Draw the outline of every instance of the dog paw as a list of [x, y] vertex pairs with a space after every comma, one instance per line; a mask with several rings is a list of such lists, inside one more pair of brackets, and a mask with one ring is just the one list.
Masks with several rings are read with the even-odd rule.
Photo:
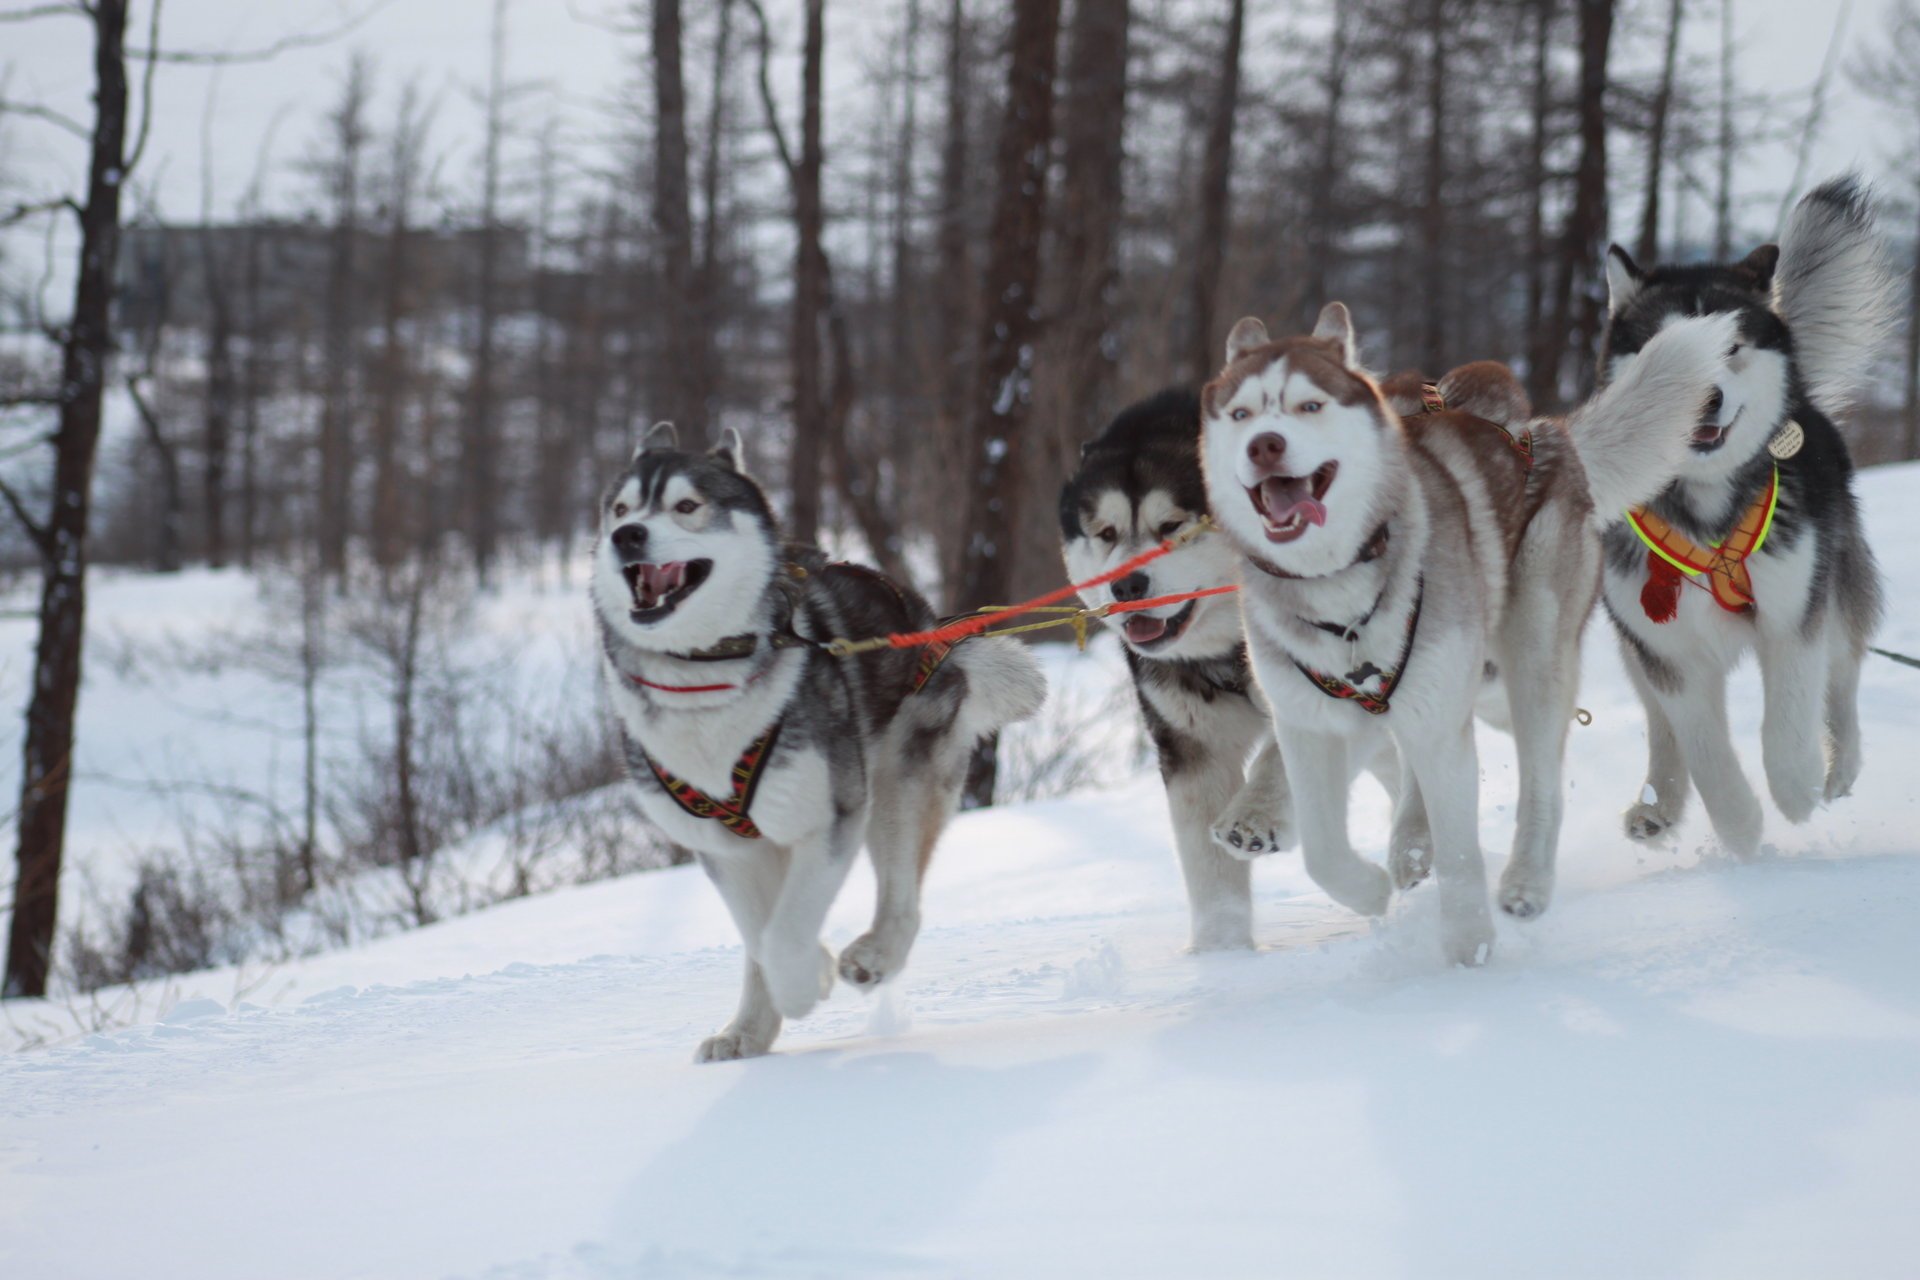
[[869, 990], [895, 977], [906, 965], [907, 947], [883, 945], [874, 933], [870, 932], [853, 941], [841, 954], [838, 961], [838, 972], [841, 979], [857, 989]]
[[1680, 812], [1678, 803], [1670, 803], [1649, 782], [1643, 789], [1638, 801], [1629, 807], [1623, 815], [1625, 832], [1630, 839], [1642, 842], [1657, 840], [1669, 833], [1679, 820]]
[[1807, 821], [1822, 798], [1824, 765], [1809, 770], [1804, 764], [1800, 767], [1768, 770], [1769, 791], [1781, 813], [1792, 823], [1799, 824]]
[[796, 1019], [805, 1016], [831, 992], [836, 966], [831, 952], [816, 942], [797, 948], [765, 947], [759, 961], [769, 994], [775, 1008], [785, 1019]]
[[1844, 747], [1837, 749], [1827, 771], [1824, 789], [1824, 800], [1831, 802], [1850, 795], [1861, 768], [1862, 762], [1859, 745], [1856, 741], [1850, 748]]
[[769, 1051], [770, 1045], [739, 1031], [725, 1030], [704, 1040], [696, 1051], [695, 1062], [701, 1064], [745, 1059], [764, 1055]]
[[1430, 848], [1422, 847], [1430, 841], [1414, 841], [1403, 845], [1397, 839], [1389, 850], [1388, 859], [1389, 874], [1395, 888], [1404, 891], [1412, 888], [1429, 878], [1432, 867], [1432, 854]]
[[1260, 798], [1249, 798], [1244, 795], [1235, 798], [1226, 811], [1210, 828], [1211, 839], [1231, 856], [1248, 860], [1286, 848], [1293, 843], [1290, 815], [1283, 806], [1274, 806]]
[[1478, 913], [1473, 920], [1452, 922], [1443, 925], [1442, 936], [1443, 955], [1449, 965], [1472, 968], [1484, 965], [1492, 955], [1494, 939], [1491, 923], [1483, 913]]
[[1511, 870], [1502, 876], [1497, 897], [1501, 909], [1509, 915], [1520, 920], [1530, 920], [1542, 914], [1551, 902], [1552, 885], [1531, 874], [1514, 875]]

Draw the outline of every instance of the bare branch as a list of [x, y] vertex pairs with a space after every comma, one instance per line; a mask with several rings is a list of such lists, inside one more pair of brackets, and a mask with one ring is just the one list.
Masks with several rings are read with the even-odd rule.
[[797, 167], [780, 121], [776, 102], [772, 93], [769, 71], [771, 56], [771, 29], [760, 0], [742, 0], [755, 16], [759, 28], [757, 81], [769, 131], [772, 137], [778, 157], [790, 181], [795, 181]]
[[[123, 171], [130, 173], [136, 169], [147, 143], [152, 115], [154, 75], [157, 61], [150, 52], [146, 57], [142, 78], [140, 127], [133, 147], [124, 160]], [[162, 0], [152, 0], [149, 28], [149, 45], [157, 47], [162, 4]]]
[[55, 554], [53, 540], [47, 528], [30, 514], [22, 500], [12, 487], [0, 479], [0, 495], [42, 555], [45, 560], [52, 561]]
[[367, 7], [331, 29], [288, 36], [257, 49], [236, 51], [196, 50], [130, 49], [128, 55], [174, 64], [219, 65], [267, 61], [288, 50], [328, 44], [354, 31], [392, 4], [394, 0], [374, 0]]
[[0, 23], [28, 21], [51, 16], [90, 16], [90, 8], [74, 0], [63, 2], [33, 5], [26, 8], [0, 11]]
[[10, 113], [51, 124], [83, 140], [91, 138], [87, 128], [69, 116], [52, 108], [37, 104], [0, 100], [0, 116]]
[[0, 213], [0, 229], [6, 229], [39, 215], [65, 208], [79, 216], [81, 210], [71, 198], [63, 196], [35, 202], [22, 203]]

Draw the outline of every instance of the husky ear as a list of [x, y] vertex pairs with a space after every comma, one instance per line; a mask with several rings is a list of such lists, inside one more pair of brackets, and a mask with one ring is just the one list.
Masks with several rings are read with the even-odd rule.
[[1258, 318], [1249, 316], [1237, 321], [1228, 335], [1224, 362], [1229, 365], [1250, 351], [1269, 342], [1268, 333], [1264, 325]]
[[1770, 243], [1759, 247], [1738, 265], [1737, 269], [1753, 278], [1757, 290], [1763, 294], [1771, 292], [1773, 280], [1780, 256], [1779, 245]]
[[635, 461], [644, 453], [658, 449], [672, 449], [677, 447], [677, 429], [671, 421], [661, 421], [654, 424], [642, 437], [636, 447], [632, 456]]
[[1606, 267], [1609, 296], [1609, 315], [1617, 315], [1636, 297], [1643, 287], [1645, 276], [1626, 251], [1617, 244], [1612, 244], [1608, 250]]
[[1343, 363], [1350, 368], [1354, 365], [1356, 342], [1350, 311], [1344, 304], [1336, 301], [1328, 303], [1320, 313], [1313, 331], [1313, 338], [1334, 342], [1340, 349]]
[[728, 425], [720, 432], [720, 442], [710, 451], [711, 455], [736, 472], [744, 473], [744, 445], [742, 437], [737, 428]]

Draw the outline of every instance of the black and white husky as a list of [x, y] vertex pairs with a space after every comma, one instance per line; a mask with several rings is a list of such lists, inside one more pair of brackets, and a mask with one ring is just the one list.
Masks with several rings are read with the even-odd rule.
[[[1291, 807], [1276, 745], [1252, 681], [1238, 608], [1232, 598], [1210, 597], [1114, 616], [1138, 699], [1167, 789], [1176, 845], [1189, 896], [1192, 946], [1206, 950], [1253, 946], [1249, 864], [1228, 851], [1237, 848], [1256, 854], [1292, 845]], [[1207, 513], [1199, 455], [1199, 402], [1191, 392], [1172, 388], [1126, 409], [1082, 450], [1080, 463], [1063, 488], [1059, 509], [1064, 559], [1075, 581], [1098, 576], [1190, 528]], [[1129, 576], [1086, 593], [1086, 603], [1133, 602], [1236, 582], [1238, 556], [1222, 537], [1201, 536]]]
[[[1512, 417], [1526, 401], [1504, 369], [1469, 366], [1486, 383], [1468, 413], [1445, 407], [1405, 419], [1358, 362], [1347, 308], [1330, 303], [1311, 336], [1271, 341], [1258, 319], [1242, 319], [1229, 334], [1225, 368], [1202, 392], [1203, 454], [1209, 508], [1244, 560], [1241, 597], [1253, 670], [1269, 705], [1294, 798], [1307, 871], [1335, 900], [1367, 915], [1383, 913], [1394, 890], [1436, 873], [1445, 956], [1453, 963], [1478, 964], [1492, 947], [1491, 921], [1480, 843], [1474, 712], [1510, 725], [1519, 749], [1520, 791], [1513, 853], [1499, 884], [1500, 906], [1522, 919], [1544, 911], [1551, 893], [1562, 806], [1560, 767], [1577, 689], [1580, 635], [1600, 586], [1600, 512], [1652, 497], [1674, 476], [1734, 333], [1730, 318], [1684, 320], [1663, 330], [1615, 383], [1567, 423]], [[1348, 791], [1355, 767], [1391, 738], [1403, 763], [1387, 871], [1359, 856], [1348, 842]]]
[[1782, 815], [1798, 824], [1821, 802], [1848, 794], [1862, 763], [1856, 699], [1859, 668], [1883, 607], [1878, 573], [1860, 524], [1848, 452], [1832, 421], [1858, 389], [1886, 331], [1893, 278], [1882, 257], [1867, 195], [1856, 180], [1844, 177], [1816, 189], [1795, 208], [1778, 246], [1765, 245], [1737, 265], [1641, 269], [1617, 246], [1609, 254], [1610, 316], [1601, 356], [1602, 378], [1629, 377], [1651, 339], [1682, 316], [1725, 315], [1739, 325], [1728, 363], [1675, 482], [1632, 514], [1616, 510], [1607, 535], [1604, 599], [1647, 714], [1650, 761], [1644, 790], [1625, 815], [1628, 833], [1639, 840], [1658, 836], [1679, 821], [1691, 785], [1699, 790], [1716, 835], [1731, 852], [1749, 855], [1762, 837], [1762, 809], [1735, 756], [1728, 723], [1726, 676], [1748, 649], [1756, 650], [1764, 691], [1762, 756], [1769, 789]]
[[871, 987], [900, 973], [918, 931], [921, 877], [959, 796], [975, 741], [1038, 710], [1046, 686], [1030, 654], [1008, 639], [970, 639], [950, 650], [888, 650], [840, 659], [821, 651], [820, 641], [928, 629], [934, 617], [919, 595], [867, 568], [827, 562], [817, 551], [784, 546], [765, 495], [742, 468], [737, 434], [709, 454], [677, 450], [670, 431], [656, 427], [604, 494], [590, 586], [603, 650], [603, 674], [645, 812], [672, 840], [695, 852], [741, 932], [747, 955], [743, 992], [733, 1021], [698, 1047], [702, 1062], [766, 1053], [785, 1018], [802, 1017], [831, 989], [837, 964], [819, 940], [823, 921], [865, 838], [879, 885], [873, 926], [839, 956], [837, 973], [854, 986]]

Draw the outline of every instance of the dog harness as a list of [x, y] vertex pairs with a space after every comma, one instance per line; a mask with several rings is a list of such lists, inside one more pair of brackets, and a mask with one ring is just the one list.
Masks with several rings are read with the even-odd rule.
[[[1332, 698], [1355, 701], [1368, 714], [1379, 716], [1388, 712], [1391, 695], [1398, 683], [1411, 655], [1424, 600], [1424, 576], [1417, 580], [1415, 599], [1406, 624], [1406, 634], [1398, 657], [1391, 669], [1382, 671], [1368, 664], [1347, 673], [1345, 679], [1314, 670], [1294, 657], [1294, 665], [1320, 690]], [[1367, 693], [1356, 686], [1375, 675], [1379, 677], [1378, 693]], [[1358, 638], [1350, 628], [1346, 633], [1349, 638]], [[1356, 627], [1366, 624], [1364, 619]]]
[[[748, 746], [731, 770], [729, 799], [716, 799], [668, 771], [637, 745], [645, 762], [669, 796], [689, 816], [717, 821], [742, 839], [759, 839], [763, 835], [748, 815], [751, 803], [779, 735], [784, 720], [778, 720]], [[906, 696], [920, 693], [960, 641], [940, 641], [923, 648]], [[697, 661], [716, 661], [750, 656], [758, 649], [758, 636], [746, 635], [728, 638], [702, 652], [675, 656]], [[629, 674], [628, 679], [638, 686], [674, 693], [719, 692], [744, 686], [729, 684], [666, 687]], [[771, 649], [820, 646], [788, 630], [770, 634], [766, 639]], [[886, 585], [906, 604], [899, 587], [883, 575], [864, 566], [841, 562], [828, 567], [858, 571]], [[804, 576], [804, 571], [794, 566], [795, 576]], [[751, 684], [760, 677], [756, 674], [744, 683]]]
[[1776, 466], [1764, 490], [1741, 516], [1727, 536], [1710, 548], [1702, 548], [1679, 533], [1670, 523], [1641, 507], [1626, 512], [1627, 522], [1648, 548], [1648, 577], [1641, 594], [1641, 604], [1649, 619], [1659, 625], [1676, 618], [1682, 582], [1706, 575], [1705, 585], [1721, 608], [1732, 613], [1747, 613], [1755, 608], [1754, 592], [1746, 561], [1766, 543], [1778, 502], [1778, 471]]
[[[1524, 430], [1516, 434], [1498, 422], [1482, 418], [1484, 422], [1501, 432], [1508, 444], [1519, 456], [1525, 469], [1531, 470], [1534, 461], [1533, 438], [1530, 430]], [[1422, 383], [1421, 390], [1423, 412], [1428, 414], [1441, 412], [1447, 409], [1445, 398], [1436, 383]]]

